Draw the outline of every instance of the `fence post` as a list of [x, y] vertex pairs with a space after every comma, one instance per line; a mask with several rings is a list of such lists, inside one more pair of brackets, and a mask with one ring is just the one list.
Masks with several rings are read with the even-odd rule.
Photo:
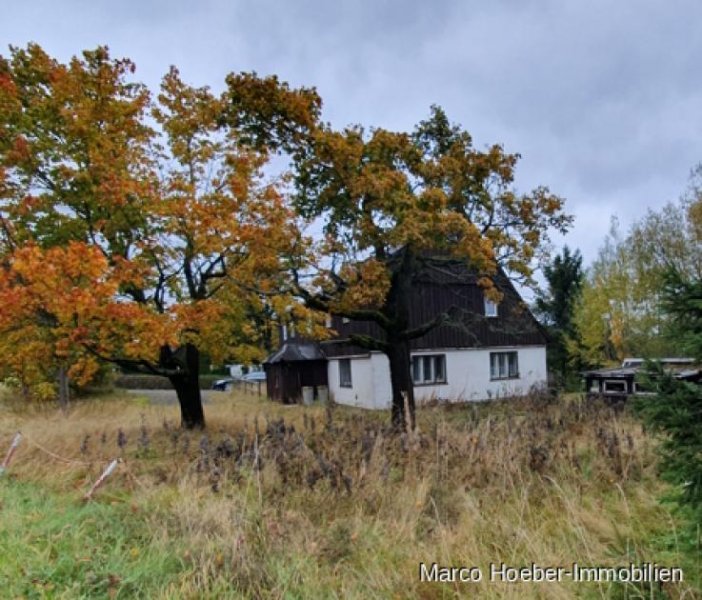
[[106, 479], [116, 468], [119, 462], [119, 459], [114, 459], [107, 467], [102, 474], [85, 495], [83, 499], [85, 501], [90, 500], [95, 491], [103, 484]]
[[14, 437], [9, 449], [3, 462], [0, 466], [0, 476], [4, 474], [8, 467], [15, 452], [21, 441], [22, 437], [21, 433], [17, 432]]

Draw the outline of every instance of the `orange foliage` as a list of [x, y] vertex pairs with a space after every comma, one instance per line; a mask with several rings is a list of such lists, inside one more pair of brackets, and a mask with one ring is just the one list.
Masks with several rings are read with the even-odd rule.
[[[241, 133], [234, 127], [222, 126], [230, 97], [186, 85], [174, 67], [165, 76], [155, 102], [145, 86], [131, 80], [135, 68], [131, 61], [111, 58], [106, 47], [100, 47], [62, 64], [47, 55], [38, 45], [12, 50], [8, 58], [0, 57], [0, 254], [4, 261], [0, 268], [0, 332], [17, 357], [16, 371], [38, 361], [69, 366], [69, 375], [86, 382], [95, 371], [95, 356], [122, 362], [135, 361], [166, 372], [174, 366], [161, 364], [163, 350], [190, 343], [221, 360], [234, 358], [239, 349], [250, 358], [259, 341], [251, 314], [262, 308], [255, 292], [272, 293], [281, 282], [281, 256], [293, 257], [309, 248], [276, 183], [263, 182], [262, 168], [269, 158], [264, 149], [253, 150], [241, 144]], [[304, 96], [288, 89], [291, 113], [300, 113]]]

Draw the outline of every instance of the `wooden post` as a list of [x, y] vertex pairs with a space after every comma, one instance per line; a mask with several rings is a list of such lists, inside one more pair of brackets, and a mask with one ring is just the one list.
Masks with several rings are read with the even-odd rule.
[[14, 454], [21, 441], [22, 437], [21, 433], [17, 432], [14, 437], [9, 449], [3, 462], [0, 466], [0, 475], [4, 474], [9, 465]]
[[102, 485], [109, 475], [113, 473], [119, 463], [119, 459], [114, 459], [107, 467], [102, 474], [85, 495], [83, 499], [85, 501], [89, 501], [96, 490]]

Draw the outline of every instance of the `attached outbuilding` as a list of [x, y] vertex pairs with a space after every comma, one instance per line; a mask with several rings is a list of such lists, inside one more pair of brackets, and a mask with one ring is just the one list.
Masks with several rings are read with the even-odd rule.
[[304, 394], [309, 394], [311, 399], [326, 399], [328, 387], [327, 366], [327, 360], [317, 343], [299, 338], [290, 338], [284, 341], [280, 349], [266, 359], [264, 363], [264, 369], [266, 374], [267, 392], [269, 398], [287, 404], [302, 403]]

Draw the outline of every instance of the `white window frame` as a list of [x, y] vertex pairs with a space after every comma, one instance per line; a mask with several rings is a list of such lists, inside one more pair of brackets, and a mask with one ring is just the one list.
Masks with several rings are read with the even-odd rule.
[[446, 354], [419, 354], [411, 356], [411, 373], [414, 386], [445, 384], [447, 383], [446, 358]]
[[496, 380], [519, 379], [519, 366], [518, 351], [502, 351], [498, 352], [490, 352], [490, 379], [494, 381]]
[[353, 388], [352, 379], [352, 372], [351, 359], [346, 358], [344, 359], [339, 359], [339, 386], [345, 388]]
[[486, 317], [491, 318], [498, 318], [498, 304], [492, 300], [484, 296], [484, 312]]

